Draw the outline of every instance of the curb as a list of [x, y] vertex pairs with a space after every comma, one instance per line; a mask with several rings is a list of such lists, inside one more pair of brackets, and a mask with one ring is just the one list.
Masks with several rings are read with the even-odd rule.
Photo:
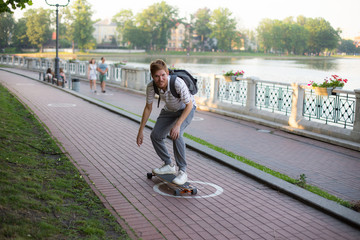
[[[187, 147], [207, 156], [218, 162], [226, 165], [248, 176], [264, 183], [272, 188], [280, 191], [297, 199], [322, 211], [346, 222], [360, 229], [360, 213], [356, 212], [337, 203], [317, 195], [302, 188], [275, 177], [267, 173], [250, 166], [235, 159], [231, 158], [212, 149], [206, 147], [196, 142], [189, 139], [185, 139]], [[92, 98], [83, 95], [74, 91], [51, 84], [19, 73], [13, 72], [0, 68], [0, 70], [22, 76], [52, 86], [96, 105], [134, 121], [140, 123], [142, 118], [140, 117]], [[154, 128], [154, 123], [149, 122], [145, 125], [150, 129]]]

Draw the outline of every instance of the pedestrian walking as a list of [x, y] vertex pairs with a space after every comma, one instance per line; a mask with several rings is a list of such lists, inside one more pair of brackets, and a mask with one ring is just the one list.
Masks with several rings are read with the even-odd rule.
[[106, 92], [105, 88], [106, 84], [105, 85], [106, 79], [106, 74], [108, 71], [108, 66], [105, 62], [105, 58], [103, 56], [101, 59], [101, 63], [98, 65], [97, 70], [98, 72], [99, 70], [100, 74], [99, 78], [102, 91], [102, 93], [104, 93]]

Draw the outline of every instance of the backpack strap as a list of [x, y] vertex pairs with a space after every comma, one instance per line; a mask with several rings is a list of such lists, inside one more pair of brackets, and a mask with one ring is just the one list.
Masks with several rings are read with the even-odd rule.
[[159, 108], [160, 101], [160, 97], [159, 90], [155, 83], [155, 81], [153, 81], [153, 85], [155, 93], [159, 96], [158, 99], [158, 106], [157, 107]]
[[180, 95], [176, 92], [175, 85], [175, 81], [177, 77], [177, 75], [169, 75], [171, 76], [170, 79], [170, 90], [173, 96], [177, 98], [180, 98]]

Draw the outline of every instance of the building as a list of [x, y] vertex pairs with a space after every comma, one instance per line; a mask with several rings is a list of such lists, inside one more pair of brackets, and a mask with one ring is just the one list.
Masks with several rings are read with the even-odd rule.
[[175, 27], [171, 29], [171, 36], [169, 41], [168, 39], [167, 50], [174, 51], [184, 51], [188, 50], [185, 48], [191, 48], [191, 43], [190, 36], [189, 38], [190, 32], [189, 27], [182, 23], [177, 23]]
[[116, 23], [114, 23], [107, 19], [95, 23], [94, 25], [93, 25], [95, 29], [93, 33], [93, 37], [94, 37], [96, 41], [97, 47], [118, 47], [119, 37], [116, 28]]

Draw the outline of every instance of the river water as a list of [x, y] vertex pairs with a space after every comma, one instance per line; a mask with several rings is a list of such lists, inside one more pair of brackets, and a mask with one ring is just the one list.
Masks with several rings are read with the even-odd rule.
[[[273, 81], [287, 83], [301, 83], [306, 84], [312, 81], [320, 83], [327, 77], [335, 74], [342, 78], [348, 79], [348, 82], [343, 89], [348, 90], [360, 89], [360, 58], [280, 58], [248, 57], [231, 57], [227, 58], [221, 57], [191, 57], [181, 56], [175, 57], [173, 56], [169, 57], [167, 56], [162, 58], [167, 62], [168, 66], [172, 66], [185, 69], [192, 73], [211, 73], [222, 74], [227, 71], [232, 70], [243, 70], [245, 73], [244, 77], [255, 77], [261, 80]], [[149, 68], [149, 63], [159, 57], [135, 56], [117, 58], [111, 57], [106, 57], [109, 62], [127, 61], [127, 65], [139, 67]]]

